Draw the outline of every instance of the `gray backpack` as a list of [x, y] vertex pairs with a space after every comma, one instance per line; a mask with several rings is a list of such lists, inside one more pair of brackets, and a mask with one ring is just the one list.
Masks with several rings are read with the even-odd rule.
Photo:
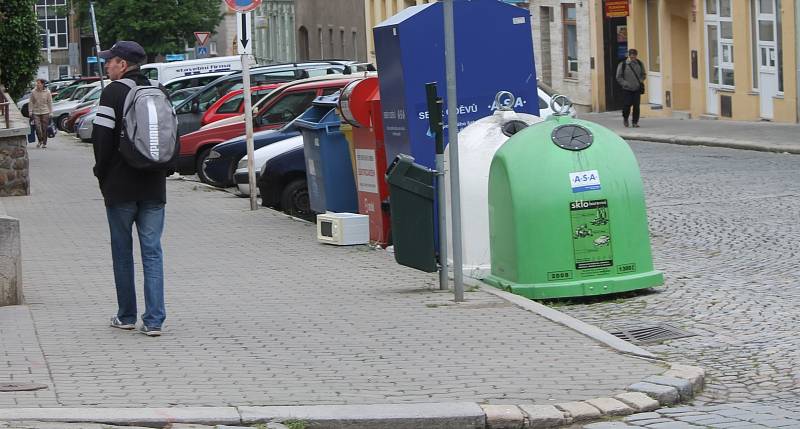
[[137, 85], [135, 81], [126, 78], [119, 81], [131, 88], [124, 103], [121, 135], [119, 150], [126, 162], [134, 168], [148, 170], [169, 170], [174, 169], [179, 153], [179, 141], [177, 133], [177, 116], [167, 93], [154, 81], [150, 81], [151, 85]]

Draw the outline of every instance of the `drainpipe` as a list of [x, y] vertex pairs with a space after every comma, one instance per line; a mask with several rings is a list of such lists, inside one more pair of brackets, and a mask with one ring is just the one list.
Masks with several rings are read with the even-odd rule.
[[795, 47], [796, 53], [795, 57], [796, 73], [796, 84], [795, 88], [796, 108], [796, 118], [798, 123], [800, 123], [800, 33], [798, 25], [800, 22], [800, 0], [795, 0], [795, 26], [794, 24], [795, 32]]

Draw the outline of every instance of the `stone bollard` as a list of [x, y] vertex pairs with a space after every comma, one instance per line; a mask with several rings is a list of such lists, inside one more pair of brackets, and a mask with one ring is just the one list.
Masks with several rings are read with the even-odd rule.
[[19, 221], [14, 218], [6, 216], [0, 212], [0, 307], [11, 305], [19, 305], [23, 303], [22, 292], [22, 278], [21, 257], [20, 234]]

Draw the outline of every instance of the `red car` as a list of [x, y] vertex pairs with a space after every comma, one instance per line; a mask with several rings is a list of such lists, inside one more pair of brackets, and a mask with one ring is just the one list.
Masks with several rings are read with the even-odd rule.
[[89, 112], [94, 106], [94, 104], [81, 108], [77, 109], [70, 113], [64, 124], [64, 131], [69, 132], [74, 132], [74, 126], [78, 120]]
[[[201, 126], [226, 118], [241, 115], [244, 111], [243, 103], [244, 99], [243, 94], [243, 89], [239, 89], [230, 92], [219, 99], [206, 111], [201, 120]], [[256, 106], [257, 102], [281, 84], [268, 84], [251, 88], [251, 96], [252, 104]]]
[[[334, 94], [351, 81], [360, 77], [355, 75], [344, 77], [338, 75], [329, 77], [320, 77], [283, 84], [261, 100], [257, 105], [258, 113], [254, 115], [254, 132], [280, 128], [303, 113], [311, 105], [316, 96]], [[204, 183], [207, 179], [203, 175], [202, 166], [214, 145], [245, 134], [245, 126], [243, 118], [228, 118], [223, 125], [216, 126], [212, 123], [210, 128], [201, 129], [181, 136], [180, 153], [177, 170], [182, 175], [197, 174]]]

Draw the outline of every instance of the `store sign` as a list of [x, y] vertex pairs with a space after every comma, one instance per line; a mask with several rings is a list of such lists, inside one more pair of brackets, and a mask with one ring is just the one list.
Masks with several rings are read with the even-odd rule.
[[628, 0], [606, 0], [605, 9], [606, 17], [610, 18], [625, 17], [629, 16], [629, 5]]

